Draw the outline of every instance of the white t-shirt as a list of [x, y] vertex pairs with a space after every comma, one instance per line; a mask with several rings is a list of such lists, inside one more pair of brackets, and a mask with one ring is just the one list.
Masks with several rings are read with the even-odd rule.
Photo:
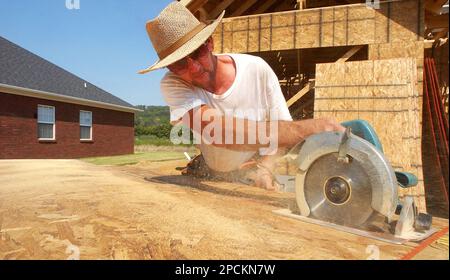
[[[194, 108], [205, 104], [212, 108], [218, 109], [224, 115], [232, 115], [239, 118], [244, 118], [255, 121], [279, 120], [292, 121], [290, 114], [277, 77], [269, 65], [260, 57], [244, 54], [220, 54], [229, 56], [234, 60], [236, 67], [236, 77], [231, 87], [223, 95], [216, 95], [201, 88], [189, 84], [176, 75], [169, 71], [163, 78], [161, 82], [161, 91], [165, 100], [171, 109], [170, 121], [175, 124], [189, 111]], [[240, 165], [251, 158], [257, 152], [249, 152], [235, 151], [210, 145], [201, 144], [199, 147], [209, 167], [218, 171], [226, 172], [238, 169]], [[277, 114], [269, 113], [276, 110]]]

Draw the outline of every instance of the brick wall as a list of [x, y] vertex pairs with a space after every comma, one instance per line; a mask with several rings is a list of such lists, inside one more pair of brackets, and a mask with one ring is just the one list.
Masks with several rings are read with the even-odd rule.
[[[79, 105], [2, 93], [0, 91], [0, 159], [61, 159], [128, 154], [132, 154], [134, 149], [134, 114], [130, 113]], [[56, 141], [45, 142], [38, 140], [37, 121], [37, 105], [55, 106], [56, 130]], [[92, 135], [93, 140], [89, 142], [80, 142], [79, 110], [91, 111], [93, 120]]]

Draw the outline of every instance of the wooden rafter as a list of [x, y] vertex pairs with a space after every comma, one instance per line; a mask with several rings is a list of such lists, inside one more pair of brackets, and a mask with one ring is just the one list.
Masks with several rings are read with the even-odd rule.
[[430, 12], [435, 14], [439, 14], [439, 13], [442, 8], [442, 6], [449, 0], [427, 0], [424, 5], [426, 10]]
[[180, 2], [184, 5], [193, 13], [197, 12], [208, 0], [181, 0]]
[[449, 26], [449, 14], [436, 15], [428, 14], [428, 12], [425, 18], [426, 23], [426, 27], [430, 29], [439, 28], [448, 28]]
[[445, 37], [448, 33], [449, 32], [448, 28], [445, 29], [437, 33], [433, 36], [433, 40], [436, 42], [441, 38]]
[[188, 7], [186, 6], [190, 4], [190, 2], [196, 1], [194, 0], [180, 0], [179, 2], [185, 6], [186, 7]]
[[231, 5], [234, 0], [225, 0], [221, 2], [214, 10], [210, 12], [210, 18], [215, 18], [221, 14], [227, 7]]
[[200, 7], [202, 8], [199, 8], [197, 12], [198, 12], [198, 19], [203, 22], [206, 22], [208, 19], [208, 13], [204, 7]]
[[239, 16], [243, 14], [252, 6], [258, 1], [256, 0], [246, 0], [248, 1], [244, 1], [244, 3], [236, 10], [231, 14], [231, 17], [234, 17]]
[[268, 0], [258, 8], [255, 12], [255, 14], [261, 14], [263, 13], [273, 5], [277, 0]]
[[291, 9], [295, 9], [295, 3], [294, 5], [292, 1], [285, 1], [287, 0], [283, 1], [275, 7], [275, 11], [283, 11]]

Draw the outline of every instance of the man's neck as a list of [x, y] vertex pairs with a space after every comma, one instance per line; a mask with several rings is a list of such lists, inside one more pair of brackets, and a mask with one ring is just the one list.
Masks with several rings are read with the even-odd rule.
[[225, 55], [221, 55], [219, 56], [214, 56], [216, 62], [215, 73], [213, 77], [212, 82], [207, 90], [217, 95], [221, 95], [225, 93], [229, 89], [233, 83], [236, 77], [236, 66], [234, 61], [231, 56]]

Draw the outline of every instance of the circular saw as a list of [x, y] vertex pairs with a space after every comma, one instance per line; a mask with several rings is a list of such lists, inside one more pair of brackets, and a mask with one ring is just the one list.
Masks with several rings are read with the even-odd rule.
[[[411, 209], [417, 209], [412, 198], [406, 199], [404, 203], [399, 200], [398, 193], [398, 187], [410, 187], [417, 184], [417, 180], [414, 175], [402, 172], [395, 172], [383, 152], [381, 144], [372, 127], [366, 121], [358, 120], [342, 124], [348, 128], [345, 132], [325, 132], [311, 136], [291, 150], [288, 156], [297, 168], [295, 179], [290, 189], [294, 189], [299, 215], [288, 213], [307, 220], [331, 226], [356, 233], [361, 233], [361, 229], [369, 228], [369, 223], [373, 221], [374, 216], [383, 217], [385, 225], [390, 226], [395, 217], [399, 216], [396, 222], [396, 233], [388, 232], [392, 236], [386, 240], [415, 239], [424, 238], [432, 233], [431, 229], [431, 216]], [[371, 233], [363, 232], [367, 236]]]

